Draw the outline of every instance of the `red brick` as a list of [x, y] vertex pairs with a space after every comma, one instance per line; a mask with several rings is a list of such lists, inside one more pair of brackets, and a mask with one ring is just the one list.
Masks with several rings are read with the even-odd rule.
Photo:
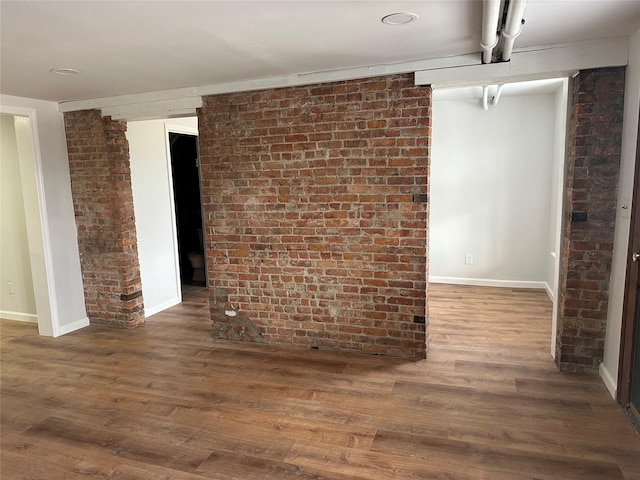
[[102, 117], [97, 109], [65, 113], [65, 126], [68, 145], [74, 145], [68, 151], [74, 208], [76, 220], [86, 308], [90, 323], [121, 328], [132, 328], [144, 322], [143, 300], [140, 276], [130, 175], [128, 143], [126, 137], [126, 121], [114, 121], [109, 117]]
[[[211, 297], [224, 300], [211, 302], [214, 337], [348, 349], [417, 358], [426, 357], [426, 325], [417, 324], [411, 332], [405, 326], [413, 324], [413, 316], [425, 316], [427, 204], [413, 204], [414, 185], [427, 185], [428, 179], [431, 89], [414, 86], [411, 74], [371, 79], [205, 97], [199, 115], [203, 207], [206, 215], [207, 244], [217, 246], [207, 252]], [[242, 307], [238, 317], [226, 317], [223, 312], [231, 306]], [[239, 233], [250, 228], [254, 241]], [[275, 331], [274, 322], [285, 322], [286, 335], [280, 325]], [[386, 322], [384, 328], [373, 327], [373, 321]], [[246, 326], [240, 339], [237, 326], [241, 323]], [[246, 133], [241, 140], [234, 135], [240, 130]]]
[[[562, 371], [596, 372], [602, 357], [602, 348], [591, 348], [604, 341], [610, 276], [620, 154], [624, 81], [625, 71], [623, 67], [582, 71], [573, 81], [572, 104], [568, 138], [567, 188], [565, 200], [567, 221], [564, 227], [564, 246], [561, 263], [556, 361]], [[570, 222], [572, 211], [587, 211], [588, 222]]]

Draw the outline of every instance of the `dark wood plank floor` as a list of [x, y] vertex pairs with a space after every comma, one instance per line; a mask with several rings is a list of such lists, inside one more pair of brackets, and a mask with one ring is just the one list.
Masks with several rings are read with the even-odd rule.
[[393, 479], [590, 480], [640, 479], [640, 440], [597, 376], [558, 373], [549, 355], [551, 304], [544, 293], [535, 291], [430, 285], [430, 349], [428, 361], [410, 362], [391, 358], [282, 347], [213, 341], [210, 337], [206, 294], [195, 294], [180, 305], [148, 319], [146, 325], [132, 332], [91, 327], [57, 339], [39, 337], [33, 324], [1, 321], [1, 479], [201, 479], [295, 479], [336, 480]]

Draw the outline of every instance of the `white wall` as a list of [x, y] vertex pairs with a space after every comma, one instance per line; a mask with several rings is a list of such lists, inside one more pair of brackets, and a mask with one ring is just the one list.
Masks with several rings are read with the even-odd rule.
[[[430, 196], [429, 257], [430, 281], [467, 284], [532, 287], [544, 288], [549, 279], [548, 268], [550, 258], [552, 179], [554, 156], [555, 95], [551, 93], [529, 95], [503, 96], [497, 105], [484, 112], [479, 99], [438, 100], [437, 90], [434, 95], [430, 181]], [[473, 265], [464, 264], [467, 252], [473, 255]]]
[[553, 142], [554, 148], [552, 172], [551, 178], [548, 249], [550, 254], [547, 260], [547, 265], [545, 282], [547, 291], [553, 302], [552, 325], [552, 335], [550, 347], [551, 355], [555, 360], [557, 330], [559, 273], [562, 248], [562, 236], [565, 169], [568, 116], [568, 89], [569, 81], [565, 78], [562, 82], [562, 86], [555, 92], [554, 133], [554, 138]]
[[558, 286], [559, 276], [559, 258], [561, 247], [561, 232], [564, 191], [564, 170], [566, 151], [566, 134], [568, 113], [567, 109], [568, 97], [568, 79], [564, 79], [562, 86], [554, 93], [554, 118], [553, 141], [553, 161], [551, 175], [550, 196], [548, 252], [545, 282], [550, 288], [549, 295], [554, 296]]
[[168, 131], [197, 134], [197, 118], [191, 118], [141, 121], [132, 121], [128, 123], [127, 136], [129, 143], [131, 163], [131, 174], [141, 277], [146, 317], [181, 302], [181, 287], [176, 238], [172, 183], [167, 140]]
[[627, 253], [630, 229], [630, 218], [621, 207], [633, 198], [633, 184], [638, 126], [638, 117], [640, 106], [640, 29], [630, 39], [629, 61], [626, 71], [626, 80], [621, 162], [618, 193], [618, 206], [616, 218], [612, 267], [603, 363], [600, 366], [600, 374], [612, 396], [616, 396], [618, 370], [619, 363], [622, 316], [626, 271]]
[[13, 115], [1, 114], [0, 119], [0, 318], [15, 320], [37, 322], [35, 297], [31, 269], [23, 193], [17, 142]]
[[0, 95], [0, 111], [22, 117], [22, 121], [15, 123], [19, 149], [22, 144], [23, 158], [31, 157], [29, 162], [21, 163], [21, 172], [23, 183], [23, 195], [31, 199], [25, 203], [25, 210], [39, 330], [42, 335], [61, 335], [89, 324], [86, 314], [74, 215], [63, 116], [58, 110], [56, 103], [12, 96]]

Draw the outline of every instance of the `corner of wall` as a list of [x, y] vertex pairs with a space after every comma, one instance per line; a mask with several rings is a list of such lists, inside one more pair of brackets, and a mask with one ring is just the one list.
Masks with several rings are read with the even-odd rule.
[[56, 331], [53, 336], [56, 337], [61, 336], [79, 329], [89, 326], [90, 322], [88, 318], [89, 317], [85, 317], [68, 324], [62, 325]]
[[617, 395], [617, 382], [614, 377], [608, 369], [604, 363], [600, 363], [599, 370], [599, 374], [612, 397], [615, 399]]

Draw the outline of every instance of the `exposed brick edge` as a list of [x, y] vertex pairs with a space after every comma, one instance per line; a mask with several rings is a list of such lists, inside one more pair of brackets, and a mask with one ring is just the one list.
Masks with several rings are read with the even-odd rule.
[[603, 357], [607, 315], [621, 149], [625, 74], [625, 68], [606, 68], [582, 71], [573, 81], [571, 113], [568, 140], [568, 159], [566, 184], [565, 213], [559, 295], [559, 309], [556, 348], [556, 363], [561, 371], [582, 372], [596, 372]]
[[77, 229], [86, 309], [91, 324], [122, 328], [133, 328], [144, 322], [144, 308], [138, 258], [128, 142], [126, 136], [126, 121], [114, 121], [109, 117], [102, 117], [98, 109], [64, 113], [72, 192]]

